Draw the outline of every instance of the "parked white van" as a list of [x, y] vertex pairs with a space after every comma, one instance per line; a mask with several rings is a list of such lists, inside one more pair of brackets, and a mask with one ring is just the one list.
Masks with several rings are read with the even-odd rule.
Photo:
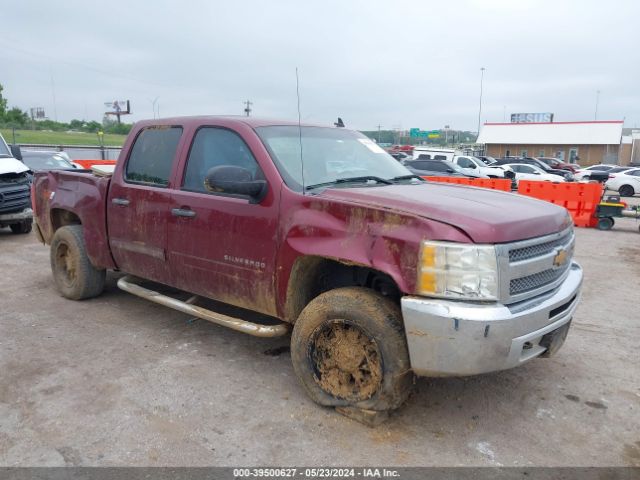
[[442, 148], [423, 146], [415, 146], [413, 152], [413, 160], [444, 160], [452, 162], [455, 155], [461, 155], [464, 153], [459, 150]]

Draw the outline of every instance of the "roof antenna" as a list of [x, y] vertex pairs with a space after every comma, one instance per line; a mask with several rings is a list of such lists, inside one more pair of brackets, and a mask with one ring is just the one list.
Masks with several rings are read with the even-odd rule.
[[296, 65], [296, 84], [297, 104], [298, 118], [299, 140], [300, 156], [301, 170], [302, 194], [305, 195], [304, 163], [303, 160], [303, 147], [302, 140], [301, 121], [300, 99], [299, 86], [299, 82], [298, 69]]
[[337, 122], [334, 123], [334, 126], [339, 128], [343, 128], [346, 126], [341, 118], [342, 117], [338, 117]]

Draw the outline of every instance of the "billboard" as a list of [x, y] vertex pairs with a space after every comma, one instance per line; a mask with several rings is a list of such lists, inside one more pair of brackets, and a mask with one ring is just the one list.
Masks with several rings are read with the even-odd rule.
[[128, 100], [113, 100], [115, 101], [105, 102], [104, 104], [106, 108], [111, 109], [110, 112], [105, 113], [118, 114], [125, 114], [130, 113], [129, 102]]
[[553, 121], [554, 114], [546, 112], [544, 113], [517, 113], [511, 114], [511, 123], [549, 123]]

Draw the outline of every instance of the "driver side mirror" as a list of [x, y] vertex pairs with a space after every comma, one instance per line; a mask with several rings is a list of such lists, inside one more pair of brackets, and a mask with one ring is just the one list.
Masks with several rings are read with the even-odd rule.
[[448, 173], [455, 173], [455, 170], [450, 168], [447, 168], [446, 171]]
[[267, 192], [267, 182], [264, 180], [253, 180], [251, 172], [245, 168], [226, 165], [211, 168], [207, 173], [204, 182], [205, 187], [209, 192], [242, 195], [251, 197], [251, 203], [259, 203], [265, 196]]
[[18, 160], [22, 161], [23, 158], [21, 152], [20, 146], [16, 144], [11, 144], [10, 146], [10, 150], [13, 157]]

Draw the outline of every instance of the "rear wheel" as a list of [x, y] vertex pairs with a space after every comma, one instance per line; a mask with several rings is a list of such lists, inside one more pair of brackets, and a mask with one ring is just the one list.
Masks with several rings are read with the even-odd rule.
[[91, 263], [87, 254], [81, 225], [70, 225], [59, 228], [55, 233], [51, 244], [50, 259], [53, 276], [57, 288], [64, 297], [75, 300], [81, 300], [97, 296], [103, 292], [106, 274], [106, 269], [96, 269]]
[[601, 230], [610, 230], [614, 225], [614, 219], [611, 217], [603, 217], [598, 219], [597, 228]]
[[619, 192], [621, 196], [629, 197], [634, 196], [635, 192], [634, 188], [630, 185], [624, 185], [619, 188]]
[[25, 220], [19, 223], [13, 224], [10, 225], [10, 226], [12, 233], [17, 234], [26, 234], [31, 232], [32, 228], [32, 221], [30, 218], [29, 220]]
[[294, 326], [291, 342], [291, 352], [294, 370], [310, 397], [317, 403], [324, 406], [347, 407], [376, 411], [385, 411], [397, 408], [405, 401], [412, 389], [413, 377], [399, 307], [391, 301], [371, 290], [358, 287], [344, 287], [326, 292], [312, 300], [302, 312]]

